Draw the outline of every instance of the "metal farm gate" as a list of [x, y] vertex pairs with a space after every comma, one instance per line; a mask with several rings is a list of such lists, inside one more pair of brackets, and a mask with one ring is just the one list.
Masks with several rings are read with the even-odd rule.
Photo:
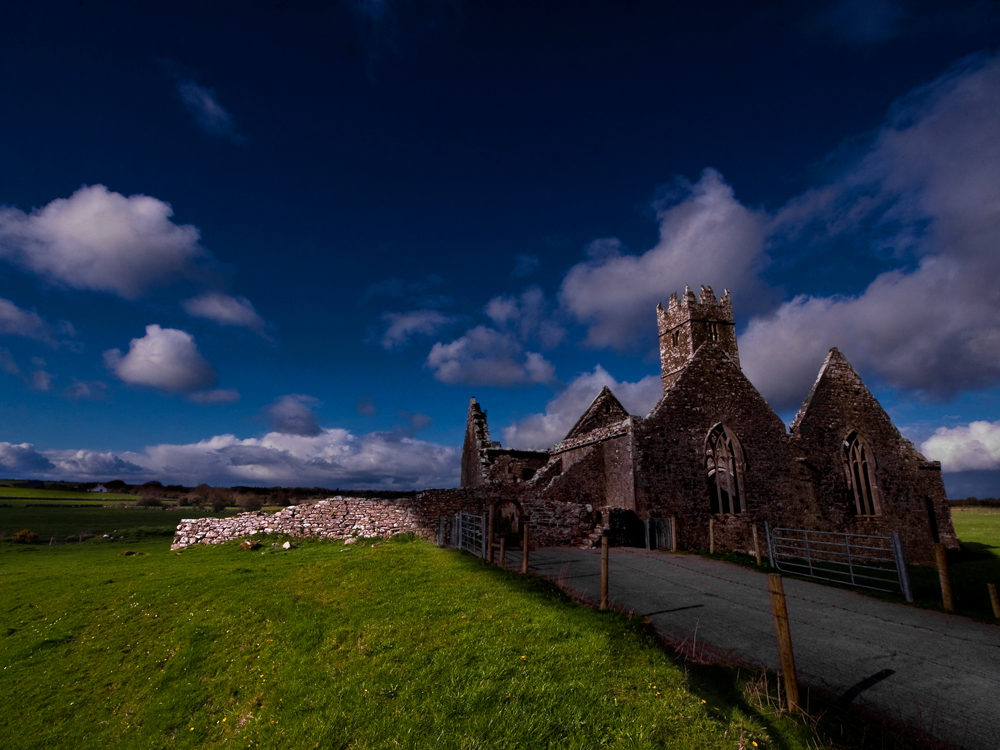
[[450, 546], [468, 551], [477, 557], [486, 558], [486, 551], [487, 536], [486, 529], [487, 519], [486, 515], [475, 515], [462, 512], [452, 517]]
[[878, 536], [784, 528], [772, 528], [765, 522], [767, 541], [771, 564], [780, 571], [853, 586], [894, 593], [900, 591], [908, 602], [913, 602], [901, 539], [896, 531], [887, 536]]
[[646, 549], [659, 550], [675, 551], [673, 528], [674, 522], [672, 518], [652, 518], [645, 521], [646, 529]]

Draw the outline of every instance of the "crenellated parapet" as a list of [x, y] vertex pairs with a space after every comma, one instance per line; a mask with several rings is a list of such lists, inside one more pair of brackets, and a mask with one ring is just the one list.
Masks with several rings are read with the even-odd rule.
[[701, 292], [698, 297], [687, 284], [683, 294], [671, 293], [666, 309], [660, 303], [657, 307], [657, 313], [661, 360], [661, 375], [665, 389], [670, 387], [701, 345], [707, 342], [715, 342], [739, 367], [739, 359], [730, 291], [725, 290], [721, 300], [717, 300], [711, 286], [701, 286]]

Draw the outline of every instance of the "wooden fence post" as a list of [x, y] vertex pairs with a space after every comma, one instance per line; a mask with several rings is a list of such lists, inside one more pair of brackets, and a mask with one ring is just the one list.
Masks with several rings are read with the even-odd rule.
[[709, 522], [709, 550], [710, 554], [714, 554], [714, 518], [710, 517]]
[[499, 562], [499, 566], [505, 567], [506, 537], [501, 537], [500, 544]]
[[676, 514], [671, 517], [671, 552], [677, 552], [677, 519]]
[[489, 506], [488, 527], [488, 541], [487, 545], [488, 553], [488, 562], [492, 564], [494, 559], [493, 541], [494, 539], [495, 515], [495, 504], [491, 503]]
[[783, 589], [782, 576], [778, 574], [768, 574], [768, 586], [772, 612], [776, 633], [778, 648], [784, 675], [786, 697], [789, 712], [796, 713], [799, 709], [799, 697], [796, 673], [785, 598]]
[[942, 543], [937, 543], [934, 545], [942, 595], [943, 605], [946, 612], [950, 612], [954, 611], [951, 583], [948, 570], [947, 551]]
[[994, 617], [1000, 620], [1000, 598], [998, 598], [998, 594], [996, 584], [992, 583], [987, 584], [988, 591], [992, 606]]
[[529, 523], [525, 518], [523, 521], [523, 538], [522, 545], [523, 549], [522, 564], [522, 573], [527, 574], [529, 569]]
[[761, 567], [762, 561], [757, 526], [755, 522], [752, 527], [754, 551], [756, 559], [756, 564]]
[[609, 540], [606, 532], [602, 534], [601, 543], [601, 589], [600, 610], [606, 610], [608, 598], [608, 579], [609, 557]]

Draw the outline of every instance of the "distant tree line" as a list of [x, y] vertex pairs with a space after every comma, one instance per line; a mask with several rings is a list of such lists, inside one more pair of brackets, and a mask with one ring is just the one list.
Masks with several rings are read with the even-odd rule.
[[1000, 499], [996, 498], [985, 498], [967, 497], [969, 498], [951, 500], [950, 503], [953, 506], [965, 506], [974, 507], [978, 506], [985, 507], [1000, 507]]
[[222, 512], [229, 508], [235, 508], [241, 511], [254, 511], [266, 506], [288, 506], [336, 496], [372, 498], [414, 497], [417, 491], [344, 490], [315, 487], [250, 487], [246, 486], [214, 487], [204, 483], [194, 487], [179, 485], [167, 485], [155, 480], [139, 484], [130, 484], [120, 479], [101, 482], [80, 482], [25, 480], [12, 480], [4, 483], [13, 486], [40, 489], [83, 492], [92, 491], [99, 485], [103, 485], [109, 493], [136, 495], [135, 505], [139, 507], [211, 507], [214, 512]]

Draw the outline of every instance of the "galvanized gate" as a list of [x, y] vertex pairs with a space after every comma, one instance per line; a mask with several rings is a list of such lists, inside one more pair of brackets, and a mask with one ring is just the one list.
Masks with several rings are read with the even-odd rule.
[[902, 544], [897, 531], [887, 536], [879, 536], [782, 528], [772, 528], [765, 522], [767, 541], [771, 564], [780, 571], [848, 585], [895, 593], [900, 591], [908, 602], [913, 602]]
[[646, 529], [646, 549], [661, 550], [674, 551], [673, 518], [652, 518], [645, 521]]
[[487, 520], [486, 515], [477, 515], [461, 512], [453, 517], [451, 532], [451, 546], [468, 551], [477, 557], [486, 558], [486, 528]]

